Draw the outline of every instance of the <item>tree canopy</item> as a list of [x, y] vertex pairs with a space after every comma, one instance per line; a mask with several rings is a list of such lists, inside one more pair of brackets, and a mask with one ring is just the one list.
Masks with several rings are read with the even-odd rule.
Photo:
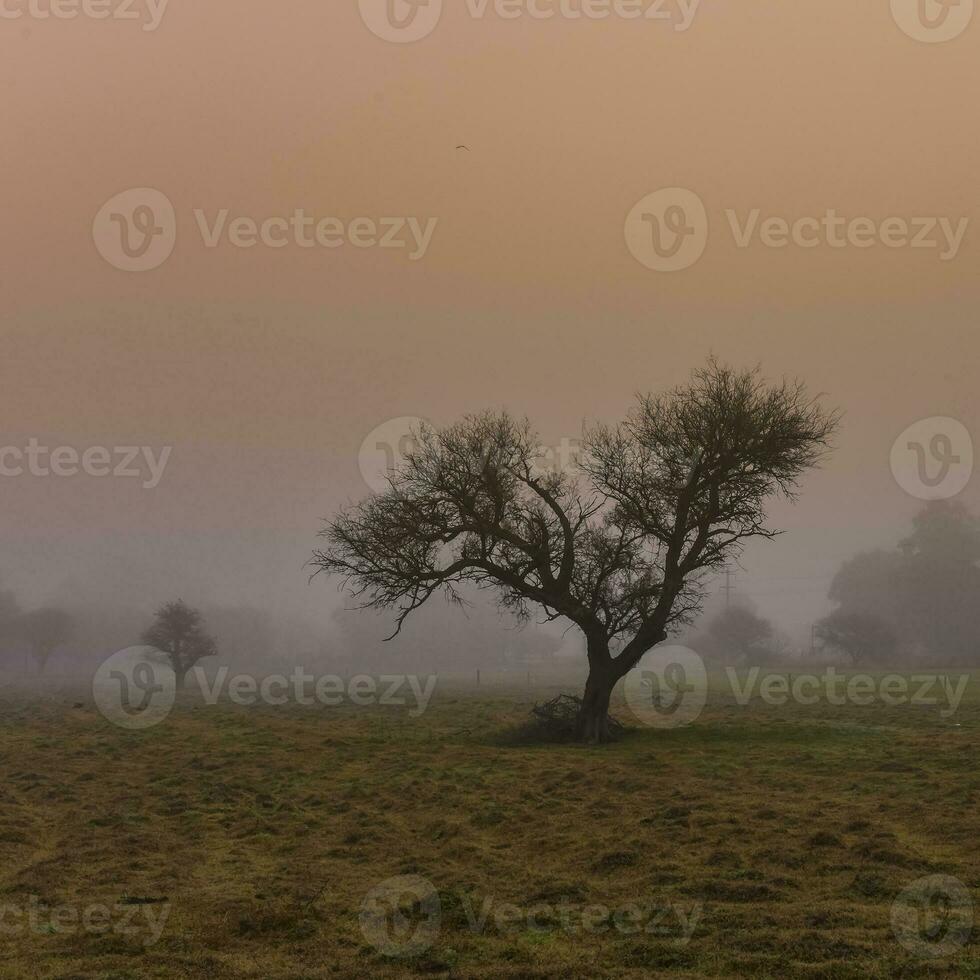
[[388, 489], [342, 511], [322, 532], [327, 546], [314, 552], [313, 565], [320, 572], [339, 575], [364, 605], [396, 611], [396, 634], [406, 618], [438, 592], [457, 603], [463, 581], [494, 590], [501, 605], [523, 618], [535, 607], [550, 619], [564, 617], [586, 636], [590, 670], [583, 717], [583, 735], [602, 739], [611, 687], [673, 629], [688, 622], [701, 605], [704, 574], [723, 565], [748, 539], [778, 534], [765, 523], [764, 502], [775, 493], [793, 498], [799, 476], [826, 452], [837, 417], [823, 410], [798, 382], [765, 383], [758, 370], [738, 371], [712, 362], [694, 373], [690, 383], [663, 394], [640, 396], [631, 414], [618, 425], [586, 428], [578, 471], [541, 472], [535, 463], [539, 441], [529, 422], [499, 411], [473, 415], [441, 431], [425, 425], [415, 435], [415, 447], [389, 478]]
[[189, 606], [180, 599], [163, 605], [156, 613], [153, 623], [142, 635], [143, 642], [167, 654], [176, 677], [177, 685], [182, 687], [187, 672], [202, 659], [217, 654], [216, 641], [205, 631], [202, 613]]

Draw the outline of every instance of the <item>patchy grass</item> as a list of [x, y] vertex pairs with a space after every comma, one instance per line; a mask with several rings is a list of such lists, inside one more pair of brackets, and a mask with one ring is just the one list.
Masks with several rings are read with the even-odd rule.
[[[403, 709], [205, 707], [186, 701], [159, 727], [136, 734], [115, 729], [78, 697], [0, 703], [0, 908], [0, 976], [60, 978], [293, 978], [386, 977], [535, 978], [746, 977], [869, 978], [980, 977], [978, 932], [954, 957], [932, 961], [915, 957], [894, 940], [890, 906], [903, 887], [924, 875], [959, 877], [980, 907], [980, 713], [975, 684], [952, 720], [929, 708], [740, 705], [715, 697], [695, 725], [670, 731], [639, 730], [604, 748], [523, 744], [507, 736], [527, 715], [532, 695], [441, 691], [423, 717], [414, 719]], [[385, 957], [366, 939], [358, 919], [368, 891], [392, 876], [422, 876], [438, 891], [442, 925], [429, 946], [405, 957]], [[50, 908], [84, 911], [100, 904], [110, 910], [110, 927], [99, 931], [51, 922]], [[615, 917], [639, 905], [640, 920]], [[406, 917], [425, 914], [407, 902]], [[163, 925], [154, 943], [150, 922]]]

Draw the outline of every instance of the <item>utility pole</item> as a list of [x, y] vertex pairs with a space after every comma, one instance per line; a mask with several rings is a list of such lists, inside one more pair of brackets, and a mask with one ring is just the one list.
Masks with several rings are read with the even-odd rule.
[[727, 610], [730, 605], [730, 597], [735, 588], [732, 583], [732, 579], [734, 574], [732, 570], [729, 566], [726, 566], [725, 571], [725, 583], [722, 587], [722, 590], [725, 594], [725, 606]]

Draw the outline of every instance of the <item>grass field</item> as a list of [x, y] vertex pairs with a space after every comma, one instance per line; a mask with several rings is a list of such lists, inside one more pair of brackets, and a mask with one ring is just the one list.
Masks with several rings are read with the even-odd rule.
[[[238, 977], [275, 978], [443, 976], [473, 978], [758, 977], [787, 978], [980, 977], [980, 929], [949, 955], [931, 958], [898, 943], [891, 924], [892, 903], [908, 884], [927, 875], [954, 876], [980, 902], [980, 701], [975, 680], [954, 717], [942, 718], [936, 708], [740, 704], [718, 691], [695, 724], [672, 730], [637, 729], [621, 742], [600, 748], [525, 744], [511, 735], [533, 702], [553, 692], [441, 687], [422, 718], [397, 708], [206, 707], [187, 694], [164, 724], [141, 733], [113, 728], [83, 697], [5, 698], [0, 706], [0, 930], [0, 976], [49, 978]], [[431, 904], [404, 913], [427, 924], [419, 950], [385, 957], [362, 928], [361, 911], [370, 890], [394, 876], [421, 876], [438, 891], [439, 926], [424, 918]]]

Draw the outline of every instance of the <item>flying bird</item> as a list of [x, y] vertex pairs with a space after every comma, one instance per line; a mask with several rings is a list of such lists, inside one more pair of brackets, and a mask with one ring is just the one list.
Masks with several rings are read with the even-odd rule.
[[467, 146], [461, 144], [456, 146], [457, 151], [458, 150], [465, 150], [469, 152], [470, 150], [471, 149]]

